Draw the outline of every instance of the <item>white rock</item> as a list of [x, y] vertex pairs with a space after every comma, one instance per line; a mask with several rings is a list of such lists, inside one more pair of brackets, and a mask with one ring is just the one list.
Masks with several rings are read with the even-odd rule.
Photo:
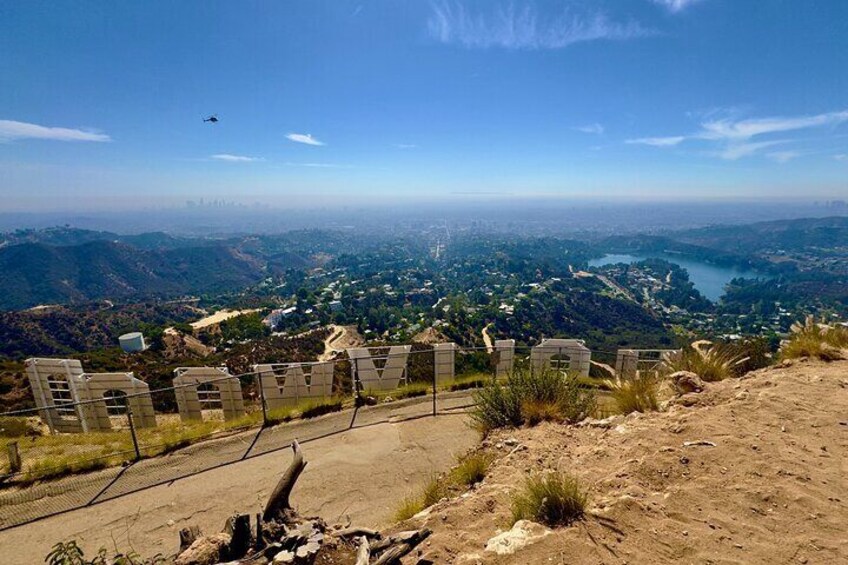
[[496, 536], [488, 540], [485, 550], [496, 553], [499, 555], [505, 555], [512, 554], [530, 544], [551, 534], [552, 531], [540, 524], [527, 520], [519, 520], [511, 529]]

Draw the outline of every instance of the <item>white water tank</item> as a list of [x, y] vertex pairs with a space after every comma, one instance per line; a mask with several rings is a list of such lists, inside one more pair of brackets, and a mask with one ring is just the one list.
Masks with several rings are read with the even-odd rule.
[[141, 332], [132, 332], [119, 336], [119, 342], [120, 346], [124, 351], [129, 353], [134, 352], [139, 352], [144, 351], [145, 347], [144, 337]]

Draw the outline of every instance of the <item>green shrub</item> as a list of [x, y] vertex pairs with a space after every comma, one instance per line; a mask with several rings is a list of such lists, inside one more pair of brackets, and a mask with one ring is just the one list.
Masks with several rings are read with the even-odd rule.
[[523, 519], [539, 522], [553, 527], [563, 525], [568, 525], [582, 517], [588, 501], [588, 494], [582, 487], [578, 479], [570, 475], [562, 473], [553, 473], [545, 475], [537, 475], [529, 477], [520, 491], [513, 496], [511, 509], [512, 513], [513, 523]]
[[614, 403], [618, 412], [625, 415], [634, 412], [643, 412], [655, 411], [659, 409], [657, 394], [659, 382], [654, 375], [639, 375], [629, 379], [622, 379], [615, 381], [608, 381], [608, 387], [611, 392]]
[[120, 553], [109, 557], [105, 548], [101, 548], [92, 559], [86, 559], [83, 551], [74, 540], [66, 542], [60, 542], [54, 545], [52, 549], [45, 559], [46, 565], [163, 565], [167, 562], [164, 557], [159, 554], [149, 559], [143, 559], [133, 551], [126, 554]]
[[586, 418], [595, 409], [595, 391], [582, 387], [577, 376], [552, 370], [541, 371], [517, 370], [504, 381], [493, 381], [475, 393], [476, 406], [472, 412], [472, 419], [485, 432], [504, 427], [516, 427], [526, 423], [532, 425], [541, 421], [549, 420], [573, 423]]

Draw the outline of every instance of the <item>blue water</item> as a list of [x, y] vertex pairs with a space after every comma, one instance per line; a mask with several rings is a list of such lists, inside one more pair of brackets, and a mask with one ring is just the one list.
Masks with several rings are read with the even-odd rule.
[[704, 263], [671, 255], [654, 254], [646, 255], [609, 254], [589, 262], [590, 267], [598, 267], [611, 264], [624, 263], [629, 264], [649, 258], [656, 258], [663, 259], [686, 269], [690, 280], [698, 291], [708, 299], [715, 302], [724, 294], [724, 288], [729, 281], [736, 277], [753, 278], [764, 276], [756, 272], [743, 270], [733, 267], [727, 267]]

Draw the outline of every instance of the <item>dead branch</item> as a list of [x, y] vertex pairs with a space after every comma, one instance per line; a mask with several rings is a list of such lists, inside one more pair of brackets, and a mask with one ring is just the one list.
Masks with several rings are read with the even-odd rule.
[[292, 490], [301, 473], [305, 467], [307, 463], [304, 459], [298, 442], [294, 439], [292, 446], [294, 457], [288, 468], [277, 484], [270, 497], [263, 512], [263, 520], [267, 522], [291, 509], [289, 498]]
[[386, 539], [384, 543], [376, 542], [371, 550], [375, 550], [378, 545], [386, 548], [380, 556], [372, 565], [388, 565], [396, 563], [402, 557], [411, 552], [414, 548], [431, 534], [431, 530], [426, 528], [416, 531], [402, 532]]
[[380, 538], [381, 536], [380, 532], [373, 529], [362, 527], [350, 527], [339, 530], [337, 530], [331, 533], [332, 536], [342, 538], [363, 536], [373, 538]]
[[360, 538], [360, 544], [357, 551], [357, 557], [355, 565], [369, 565], [370, 557], [370, 549], [368, 539], [365, 535]]

